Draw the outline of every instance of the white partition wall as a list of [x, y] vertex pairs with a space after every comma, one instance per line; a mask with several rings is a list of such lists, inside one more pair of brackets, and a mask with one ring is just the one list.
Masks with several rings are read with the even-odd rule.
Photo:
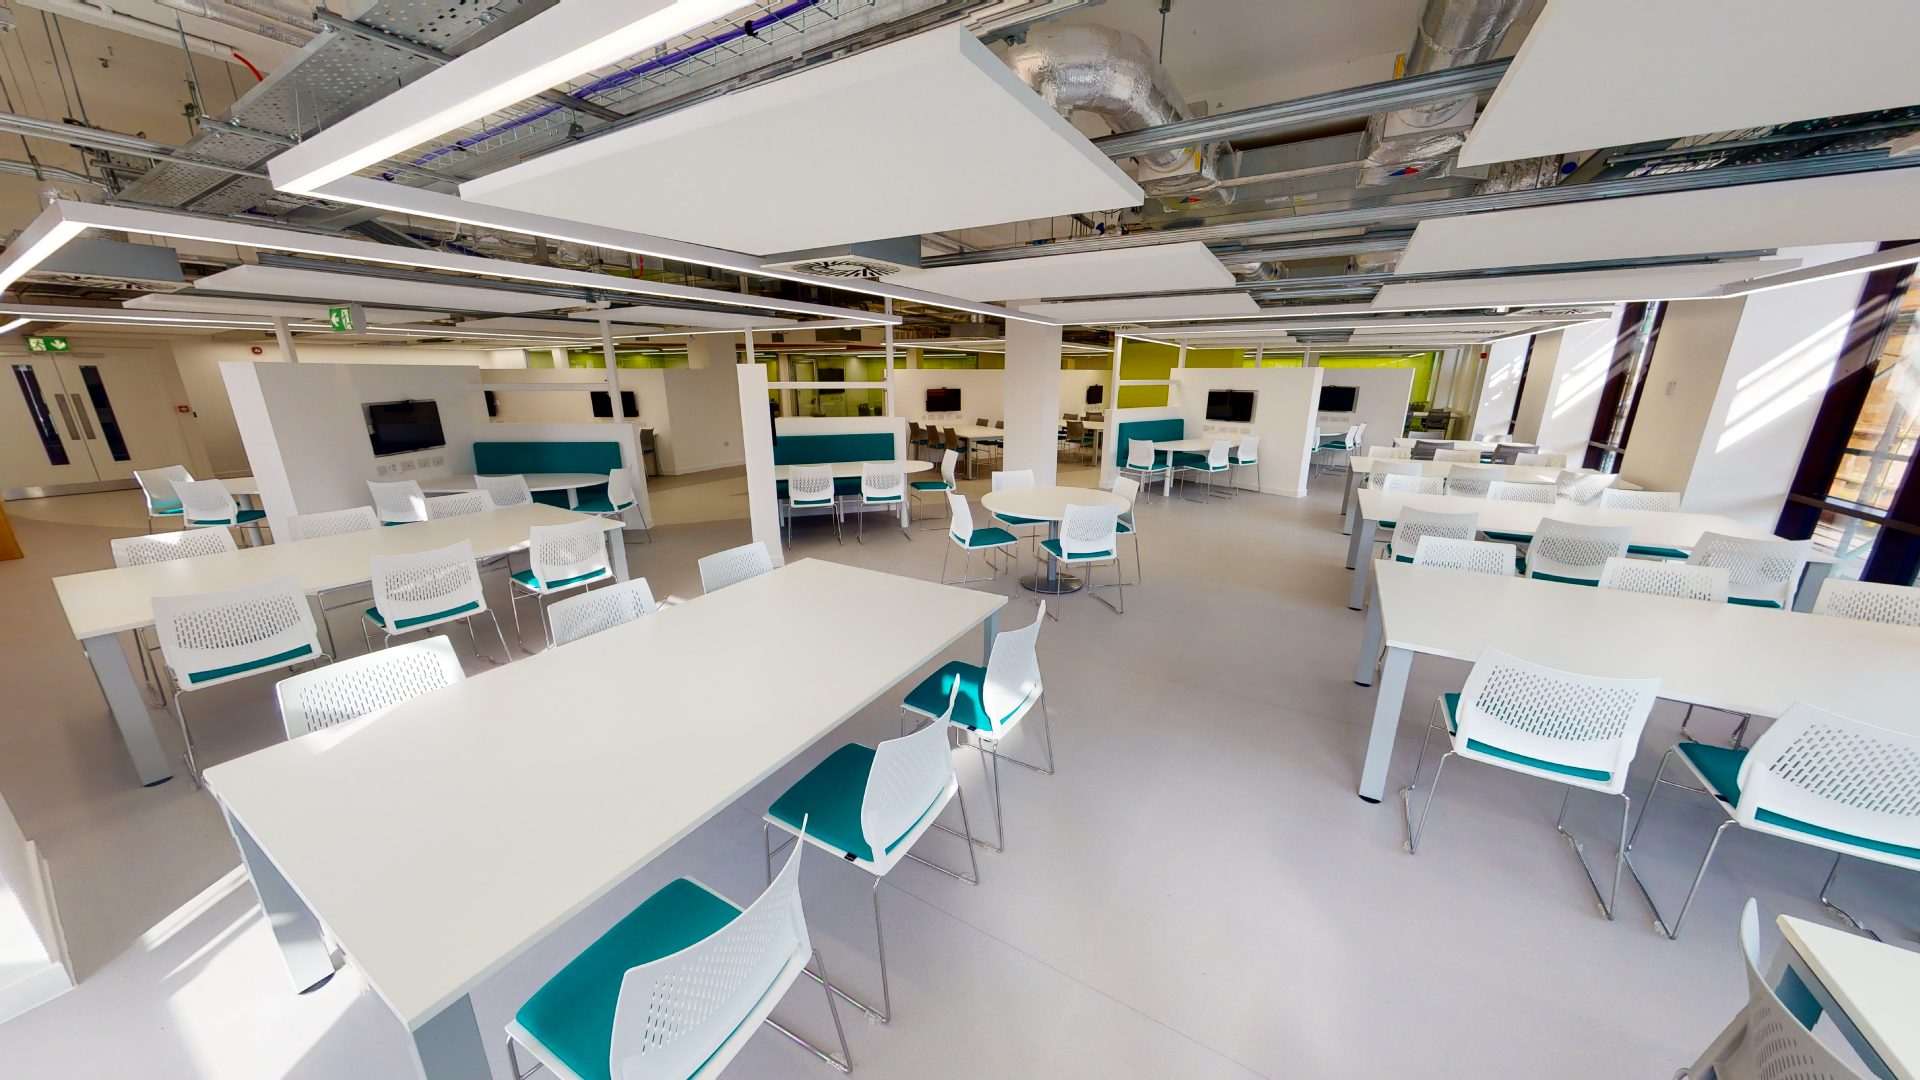
[[1366, 424], [1365, 438], [1368, 443], [1388, 445], [1392, 438], [1403, 435], [1416, 371], [1411, 367], [1346, 368], [1336, 367], [1316, 368], [1323, 372], [1322, 386], [1343, 386], [1356, 388], [1356, 410], [1350, 414], [1316, 413], [1316, 425], [1342, 429], [1353, 424]]
[[[1240, 470], [1236, 486], [1251, 490], [1257, 475], [1261, 492], [1299, 498], [1307, 494], [1307, 473], [1316, 430], [1316, 410], [1323, 377], [1335, 374], [1337, 369], [1313, 368], [1186, 368], [1173, 371], [1176, 407], [1190, 438], [1259, 436], [1259, 470]], [[1246, 424], [1207, 420], [1205, 414], [1209, 392], [1218, 390], [1252, 391], [1257, 395], [1252, 421]]]
[[1061, 326], [1044, 326], [1010, 319], [1007, 324], [1006, 381], [1004, 399], [1006, 436], [1003, 451], [1006, 469], [1032, 469], [1037, 486], [1048, 486], [1056, 482], [1062, 335]]
[[[1185, 419], [1184, 410], [1177, 405], [1107, 410], [1105, 422], [1106, 435], [1101, 444], [1101, 462], [1100, 487], [1111, 489], [1118, 472], [1117, 457], [1118, 453], [1117, 434], [1121, 426], [1131, 422], [1170, 419]], [[1177, 387], [1170, 390], [1170, 400], [1178, 400], [1174, 396], [1179, 392]]]
[[1533, 339], [1530, 335], [1496, 341], [1487, 347], [1487, 356], [1478, 404], [1473, 417], [1473, 436], [1492, 435], [1505, 438], [1512, 429], [1522, 383]]
[[743, 454], [746, 466], [748, 507], [753, 539], [766, 546], [775, 567], [784, 565], [784, 549], [780, 529], [777, 490], [774, 475], [773, 434], [768, 381], [764, 366], [754, 363], [736, 365]]
[[1609, 319], [1573, 326], [1538, 338], [1514, 434], [1518, 439], [1537, 443], [1543, 453], [1566, 455], [1570, 466], [1583, 462], [1620, 324], [1623, 309], [1615, 306]]
[[907, 456], [907, 420], [899, 416], [881, 416], [857, 417], [781, 417], [776, 420], [774, 430], [781, 436], [831, 435], [873, 433], [891, 433], [894, 437], [894, 460], [904, 460]]
[[25, 838], [5, 802], [0, 797], [0, 1024], [60, 995], [73, 987], [66, 951], [42, 859], [35, 844]]

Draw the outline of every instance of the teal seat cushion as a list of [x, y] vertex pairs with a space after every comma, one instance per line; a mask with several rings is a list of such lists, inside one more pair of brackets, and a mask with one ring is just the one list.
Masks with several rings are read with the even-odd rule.
[[995, 513], [994, 518], [1007, 524], [1018, 526], [1039, 525], [1049, 524], [1046, 519], [1035, 519]]
[[975, 528], [966, 545], [969, 549], [1015, 544], [1019, 542], [1019, 538], [1003, 529], [995, 527]]
[[[480, 604], [476, 601], [427, 615], [397, 620], [394, 630], [402, 630], [465, 614], [479, 609]], [[386, 627], [387, 623], [382, 613], [375, 607], [369, 607], [364, 612], [365, 616], [379, 626]]]
[[[1476, 739], [1468, 738], [1467, 748], [1476, 752], [1540, 770], [1606, 783], [1610, 778], [1610, 772], [1569, 766], [1508, 751]], [[1450, 732], [1457, 732], [1457, 710], [1460, 694], [1451, 693], [1442, 695]]]
[[868, 503], [883, 503], [898, 502], [902, 500], [903, 496], [899, 495], [873, 495], [871, 496], [863, 494], [862, 501]]
[[[1721, 747], [1682, 741], [1676, 748], [1706, 781], [1715, 796], [1730, 805], [1738, 805], [1740, 794], [1738, 776], [1748, 750]], [[1920, 849], [1881, 841], [1815, 825], [1761, 808], [1753, 816], [1760, 822], [1828, 840], [1911, 859], [1920, 859]]]
[[1147, 472], [1167, 470], [1169, 466], [1166, 462], [1156, 458], [1155, 464], [1149, 465], [1122, 464], [1120, 468], [1125, 471]]
[[302, 657], [313, 655], [314, 651], [311, 645], [303, 644], [293, 649], [260, 659], [200, 672], [188, 673], [189, 683], [198, 684], [245, 672], [292, 664]]
[[1126, 535], [1131, 534], [1135, 531], [1133, 524], [1124, 520], [1116, 520], [1116, 532], [1120, 535]]
[[1568, 577], [1543, 573], [1537, 571], [1529, 575], [1534, 579], [1562, 583], [1597, 587], [1599, 583], [1597, 578], [1592, 580]]
[[612, 1033], [620, 988], [627, 970], [677, 953], [716, 934], [741, 914], [739, 907], [684, 877], [667, 884], [621, 920], [542, 986], [516, 1014], [517, 1023], [584, 1080], [612, 1080], [610, 1058]]
[[1062, 555], [1060, 540], [1049, 539], [1040, 541], [1040, 546], [1055, 558], [1070, 562], [1101, 559], [1115, 557], [1112, 550], [1079, 553], [1072, 555]]
[[[254, 509], [240, 509], [231, 523], [238, 525], [261, 520], [265, 517], [265, 511]], [[209, 526], [228, 523], [224, 519], [192, 519], [188, 524]]]
[[617, 513], [632, 507], [635, 503], [629, 502], [616, 506], [608, 498], [604, 497], [580, 500], [573, 509], [581, 513]]
[[1777, 601], [1735, 597], [1729, 597], [1727, 602], [1732, 604], [1765, 608], [1778, 610], [1782, 608], [1782, 604]]
[[1629, 554], [1665, 559], [1686, 560], [1689, 556], [1688, 552], [1677, 548], [1656, 546], [1629, 544], [1628, 549]]
[[981, 686], [986, 681], [987, 669], [955, 659], [924, 679], [907, 695], [906, 708], [923, 716], [939, 717], [947, 712], [947, 699], [953, 698], [953, 684], [956, 679], [960, 684], [960, 696], [953, 699], [953, 715], [946, 718], [957, 724], [963, 724], [977, 731], [992, 731], [994, 726], [981, 702]]
[[[1233, 464], [1252, 464], [1257, 463], [1257, 455], [1253, 458], [1242, 458], [1237, 451], [1231, 451], [1229, 457], [1229, 462]], [[1343, 447], [1334, 447], [1334, 449], [1339, 449]]]
[[1920, 859], [1920, 849], [1877, 840], [1826, 828], [1797, 820], [1765, 809], [1759, 809], [1754, 816], [1758, 821], [1826, 839], [1912, 859]]
[[1206, 455], [1192, 452], [1174, 452], [1173, 457], [1173, 464], [1178, 467], [1187, 468], [1206, 465], [1207, 461]]
[[[582, 575], [546, 582], [543, 589], [549, 590], [558, 589], [608, 576], [609, 571], [603, 568]], [[532, 590], [541, 591], [543, 587], [531, 570], [514, 572], [511, 576], [513, 580]]]
[[768, 810], [768, 815], [798, 831], [804, 822], [809, 835], [859, 859], [872, 862], [872, 852], [861, 827], [861, 811], [868, 779], [876, 751], [863, 745], [851, 743], [839, 748], [782, 794]]
[[938, 481], [914, 481], [911, 485], [915, 490], [926, 491], [946, 491], [953, 490], [952, 486], [948, 484], [943, 480]]
[[1488, 530], [1483, 533], [1492, 540], [1514, 543], [1529, 543], [1532, 539], [1532, 534], [1500, 532]]
[[183, 513], [184, 509], [180, 504], [176, 503], [174, 504], [162, 506], [158, 505], [150, 507], [150, 516], [158, 516], [179, 515]]

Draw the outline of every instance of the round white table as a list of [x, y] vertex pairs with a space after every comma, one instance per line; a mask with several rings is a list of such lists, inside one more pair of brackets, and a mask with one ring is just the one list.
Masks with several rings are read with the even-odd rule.
[[[981, 503], [989, 512], [1006, 516], [1048, 521], [1050, 539], [1058, 539], [1060, 524], [1066, 515], [1066, 508], [1071, 505], [1092, 506], [1115, 505], [1124, 513], [1131, 507], [1132, 502], [1108, 491], [1095, 488], [1047, 486], [1002, 489], [982, 496]], [[1029, 575], [1020, 579], [1022, 586], [1042, 595], [1061, 595], [1079, 591], [1084, 584], [1077, 576], [1059, 573], [1057, 561], [1048, 557], [1046, 575]]]

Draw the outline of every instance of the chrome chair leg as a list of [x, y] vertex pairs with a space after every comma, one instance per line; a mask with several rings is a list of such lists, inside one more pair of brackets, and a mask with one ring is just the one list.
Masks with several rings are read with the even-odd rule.
[[1847, 912], [1831, 901], [1828, 895], [1844, 857], [1843, 853], [1836, 852], [1834, 864], [1820, 890], [1819, 901], [1823, 907], [1854, 928], [1877, 941], [1882, 941], [1880, 935], [1868, 928]]
[[1737, 823], [1729, 817], [1719, 825], [1697, 871], [1678, 915], [1670, 923], [1661, 913], [1650, 892], [1631, 861], [1631, 849], [1646, 818], [1654, 803], [1653, 795], [1662, 783], [1701, 794], [1710, 794], [1702, 789], [1694, 788], [1662, 779], [1667, 763], [1675, 752], [1672, 748], [1663, 757], [1641, 816], [1627, 840], [1624, 862], [1628, 873], [1640, 891], [1652, 914], [1655, 929], [1670, 940], [1674, 940], [1693, 902], [1713, 856], [1727, 829]]
[[1436, 793], [1440, 775], [1440, 771], [1444, 769], [1445, 757], [1451, 757], [1451, 752], [1443, 756], [1440, 767], [1436, 772], [1419, 825], [1415, 825], [1411, 812], [1411, 797], [1417, 786], [1418, 779], [1435, 725], [1434, 720], [1441, 705], [1440, 699], [1436, 699], [1429, 717], [1414, 775], [1408, 786], [1401, 789], [1407, 833], [1402, 849], [1411, 854], [1417, 853], [1417, 844]]
[[191, 785], [196, 791], [201, 785], [194, 744], [184, 710], [185, 690], [176, 686], [172, 703], [183, 737], [184, 749], [183, 758]]
[[[822, 986], [833, 1020], [840, 1046], [840, 1056], [838, 1060], [829, 1053], [821, 1050], [768, 1016], [763, 1022], [788, 1038], [840, 1073], [850, 1074], [852, 1067], [850, 1052], [821, 954], [816, 948], [803, 972]], [[816, 964], [821, 971], [816, 976], [812, 969]]]
[[1621, 874], [1625, 864], [1629, 820], [1631, 816], [1631, 799], [1624, 792], [1619, 795], [1623, 801], [1623, 807], [1615, 869], [1610, 896], [1602, 896], [1597, 881], [1584, 855], [1583, 843], [1564, 827], [1564, 819], [1570, 805], [1573, 788], [1569, 787], [1555, 828], [1570, 843], [1587, 877], [1603, 916], [1610, 921], [1615, 917]]

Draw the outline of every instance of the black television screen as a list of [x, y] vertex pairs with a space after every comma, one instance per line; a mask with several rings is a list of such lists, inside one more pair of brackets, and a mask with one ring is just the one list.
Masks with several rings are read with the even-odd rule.
[[1349, 413], [1354, 411], [1357, 405], [1357, 388], [1348, 386], [1323, 386], [1320, 392], [1318, 412]]
[[1248, 391], [1209, 390], [1205, 417], [1207, 420], [1237, 423], [1246, 423], [1252, 420], [1256, 393]]
[[957, 388], [929, 388], [926, 392], [926, 411], [930, 413], [945, 413], [962, 411], [961, 390]]
[[1104, 385], [1095, 383], [1087, 386], [1085, 394], [1085, 403], [1090, 405], [1103, 403]]
[[[612, 414], [610, 394], [606, 391], [591, 391], [592, 415], [598, 418], [611, 418]], [[636, 392], [622, 390], [621, 395], [621, 402], [624, 418], [631, 419], [639, 417], [639, 410], [637, 405]]]
[[431, 400], [377, 403], [365, 405], [368, 431], [375, 457], [418, 451], [446, 445], [436, 401]]

